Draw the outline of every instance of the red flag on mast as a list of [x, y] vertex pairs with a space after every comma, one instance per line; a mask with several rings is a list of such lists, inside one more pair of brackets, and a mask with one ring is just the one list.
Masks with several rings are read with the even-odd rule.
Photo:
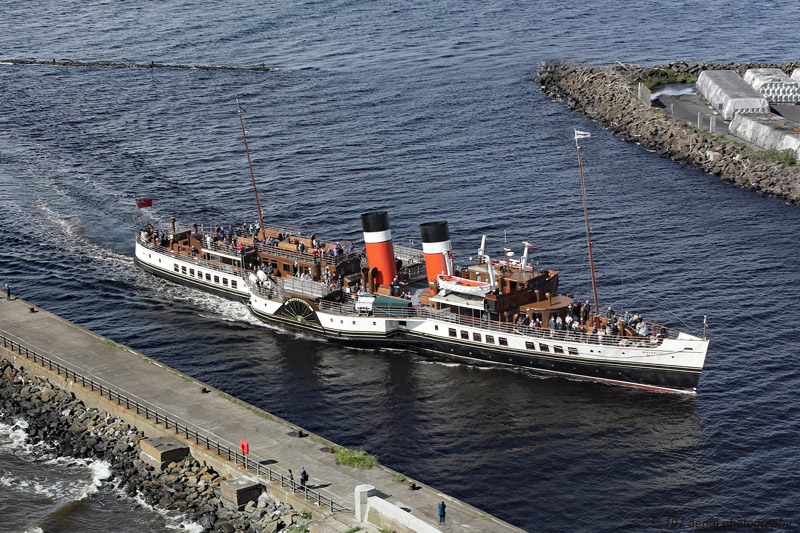
[[137, 200], [137, 208], [141, 208], [150, 207], [152, 206], [152, 199], [147, 198], [149, 199], [145, 199]]

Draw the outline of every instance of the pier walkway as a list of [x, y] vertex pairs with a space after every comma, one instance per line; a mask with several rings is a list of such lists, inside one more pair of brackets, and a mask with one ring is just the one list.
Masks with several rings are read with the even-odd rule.
[[[301, 439], [296, 436], [297, 426], [239, 400], [46, 311], [20, 299], [5, 300], [0, 300], [0, 335], [76, 373], [104, 386], [120, 395], [156, 410], [186, 429], [203, 435], [234, 450], [238, 450], [242, 439], [250, 444], [248, 459], [282, 474], [292, 470], [297, 481], [301, 466], [308, 470], [310, 487], [336, 503], [339, 512], [333, 513], [321, 506], [312, 531], [345, 531], [354, 525], [360, 525], [363, 531], [378, 531], [375, 527], [357, 523], [353, 517], [355, 487], [364, 484], [376, 486], [377, 495], [441, 530], [448, 532], [518, 532], [522, 530], [493, 517], [478, 509], [418, 482], [419, 490], [411, 490], [407, 484], [395, 481], [396, 472], [382, 466], [364, 470], [335, 464], [335, 455], [326, 450], [332, 443], [314, 434]], [[116, 414], [130, 423], [134, 423], [149, 436], [158, 436], [157, 424], [142, 424], [144, 417], [126, 407], [124, 402]], [[0, 345], [0, 355], [15, 359], [38, 375], [49, 378], [54, 372]], [[82, 385], [74, 376], [65, 382], [89, 406], [85, 398], [100, 394]], [[447, 504], [447, 525], [439, 527], [437, 505], [441, 500]], [[254, 475], [253, 470], [247, 471], [231, 462], [225, 473], [232, 475]], [[196, 439], [186, 439], [195, 457], [199, 457]], [[288, 502], [294, 506], [296, 497], [303, 503], [302, 495], [291, 495]], [[184, 439], [183, 435], [171, 430], [173, 438]]]

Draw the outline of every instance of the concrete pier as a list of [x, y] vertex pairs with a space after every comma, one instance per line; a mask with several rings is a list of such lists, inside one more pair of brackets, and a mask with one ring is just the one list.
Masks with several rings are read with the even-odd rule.
[[[169, 436], [187, 447], [193, 456], [232, 478], [257, 478], [273, 497], [299, 510], [311, 512], [315, 519], [313, 531], [345, 531], [357, 525], [364, 531], [378, 531], [377, 527], [357, 521], [355, 500], [358, 486], [371, 485], [377, 494], [359, 502], [360, 516], [379, 516], [380, 526], [400, 533], [416, 531], [491, 532], [516, 532], [523, 531], [414, 479], [417, 491], [395, 481], [396, 472], [381, 465], [365, 470], [335, 464], [335, 455], [326, 450], [335, 444], [303, 429], [307, 437], [294, 436], [301, 428], [213, 388], [20, 299], [0, 300], [0, 356], [74, 393], [88, 407], [103, 409], [137, 427], [153, 440]], [[291, 468], [297, 483], [301, 466], [310, 474], [308, 486], [322, 497], [334, 501], [336, 505], [318, 505], [316, 500], [301, 492], [289, 490], [275, 475], [286, 475]], [[229, 450], [239, 450], [243, 441], [247, 443], [249, 470], [243, 468], [238, 459], [209, 446], [209, 441], [220, 443]], [[437, 505], [441, 500], [447, 504], [447, 526], [439, 526]], [[271, 472], [269, 477], [254, 474], [253, 464], [262, 465]], [[44, 364], [29, 355], [33, 351], [52, 363]]]

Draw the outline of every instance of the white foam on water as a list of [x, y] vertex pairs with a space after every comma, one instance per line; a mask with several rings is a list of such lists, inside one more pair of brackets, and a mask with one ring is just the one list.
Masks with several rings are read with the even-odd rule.
[[78, 502], [97, 492], [104, 481], [110, 478], [112, 473], [110, 463], [106, 461], [92, 461], [89, 465], [92, 475], [90, 483], [84, 488], [76, 499]]
[[54, 481], [50, 479], [42, 478], [22, 478], [12, 475], [0, 476], [0, 486], [12, 491], [23, 494], [33, 494], [42, 495], [54, 500], [59, 499], [63, 499], [65, 495], [75, 488], [74, 482], [65, 480], [61, 481]]
[[94, 260], [106, 262], [126, 270], [133, 266], [133, 258], [125, 255], [116, 253], [104, 246], [87, 239], [84, 233], [82, 224], [78, 221], [65, 218], [55, 211], [49, 206], [42, 202], [39, 206], [44, 213], [48, 221], [53, 223], [52, 227], [58, 227], [64, 238], [57, 238], [57, 243], [62, 246], [67, 245], [67, 251], [78, 257], [84, 256]]
[[39, 462], [45, 465], [55, 465], [67, 469], [77, 467], [87, 469], [91, 472], [89, 483], [84, 486], [77, 485], [72, 481], [55, 481], [35, 478], [25, 479], [10, 475], [0, 477], [0, 485], [16, 491], [32, 491], [55, 499], [66, 496], [71, 500], [81, 500], [97, 492], [102, 482], [111, 476], [111, 465], [106, 461], [92, 460], [58, 456], [54, 454], [53, 444], [45, 442], [29, 443], [26, 430], [29, 426], [25, 420], [15, 419], [12, 424], [0, 423], [0, 450], [13, 454], [19, 459], [29, 462]]
[[[192, 533], [202, 533], [204, 530], [200, 524], [187, 520], [185, 516], [178, 511], [166, 510], [153, 506], [146, 502], [138, 490], [132, 498], [135, 502], [144, 508], [161, 516], [166, 521], [165, 528], [170, 529], [188, 531]], [[124, 494], [121, 489], [118, 489], [119, 492]], [[130, 497], [125, 495], [126, 498]]]
[[13, 454], [20, 459], [29, 462], [37, 461], [51, 456], [54, 449], [53, 444], [48, 442], [29, 442], [27, 434], [27, 430], [29, 426], [28, 422], [22, 419], [14, 419], [11, 424], [4, 423], [0, 422], [0, 451], [6, 451]]
[[166, 297], [173, 300], [186, 303], [198, 310], [198, 315], [204, 318], [249, 324], [250, 325], [261, 325], [261, 322], [252, 315], [245, 304], [208, 293], [201, 290], [188, 287], [145, 273], [145, 277], [141, 279], [143, 285], [162, 298]]
[[36, 527], [31, 528], [24, 531], [24, 533], [44, 533], [44, 532], [40, 527], [36, 526]]
[[25, 447], [27, 439], [27, 433], [26, 431], [29, 426], [26, 420], [19, 419], [15, 419], [12, 424], [8, 424], [0, 422], [0, 449], [6, 449], [13, 450]]

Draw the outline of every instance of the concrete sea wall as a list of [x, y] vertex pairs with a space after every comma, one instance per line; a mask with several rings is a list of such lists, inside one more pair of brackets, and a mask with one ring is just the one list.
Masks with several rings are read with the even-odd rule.
[[780, 68], [785, 72], [792, 72], [800, 63], [775, 64], [747, 63], [726, 64], [673, 62], [668, 64], [651, 67], [623, 64], [608, 66], [598, 66], [570, 63], [546, 63], [540, 66], [536, 78], [543, 91], [554, 100], [563, 102], [571, 109], [590, 118], [619, 137], [681, 163], [695, 167], [740, 187], [752, 190], [762, 195], [774, 196], [795, 204], [800, 203], [800, 168], [763, 160], [757, 151], [743, 144], [695, 128], [690, 124], [669, 116], [664, 109], [648, 107], [637, 98], [639, 81], [643, 79], [651, 68], [666, 69], [690, 76], [697, 76], [704, 70], [730, 69], [742, 74], [749, 68]]

